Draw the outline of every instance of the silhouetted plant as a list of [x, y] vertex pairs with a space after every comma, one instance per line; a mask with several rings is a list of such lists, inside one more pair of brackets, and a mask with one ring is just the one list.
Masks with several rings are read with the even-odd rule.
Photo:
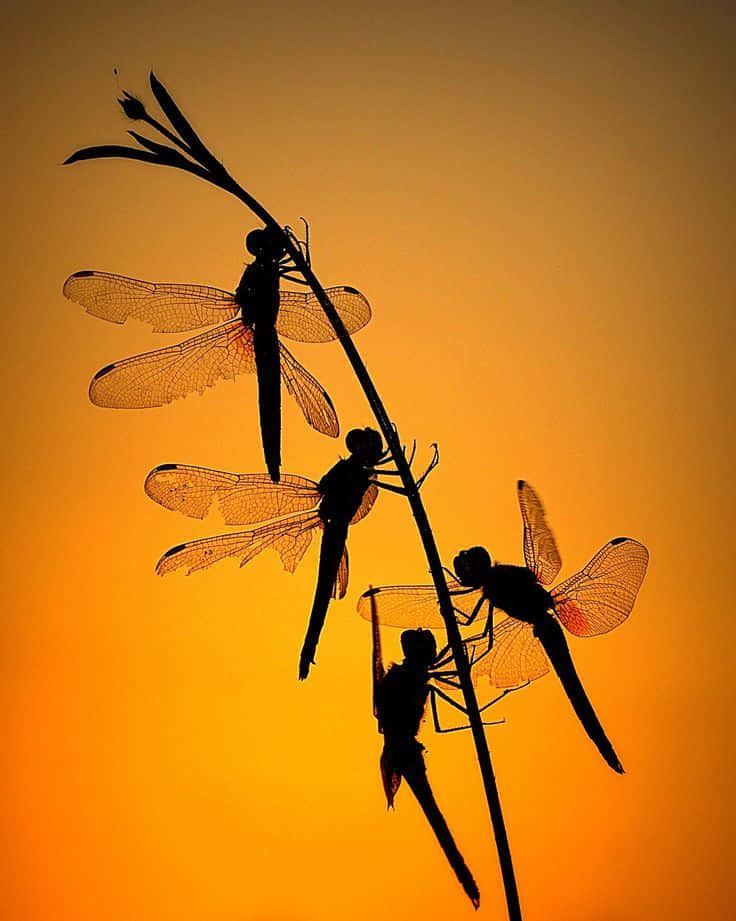
[[511, 855], [482, 718], [470, 674], [470, 665], [446, 582], [440, 557], [419, 490], [421, 483], [415, 479], [398, 434], [336, 307], [312, 270], [309, 260], [293, 233], [280, 226], [266, 209], [249, 193], [238, 184], [223, 165], [205, 146], [163, 85], [151, 73], [150, 78], [151, 89], [173, 131], [149, 114], [144, 104], [130, 93], [124, 92], [119, 102], [128, 118], [146, 125], [170, 143], [160, 143], [132, 130], [128, 132], [139, 146], [105, 145], [84, 148], [71, 155], [64, 163], [104, 158], [125, 158], [184, 170], [222, 189], [238, 198], [262, 221], [272, 240], [280, 241], [275, 249], [288, 257], [290, 266], [312, 290], [342, 346], [363, 390], [386, 443], [414, 517], [432, 577], [453, 663], [472, 733], [496, 842], [510, 921], [521, 921], [521, 911]]

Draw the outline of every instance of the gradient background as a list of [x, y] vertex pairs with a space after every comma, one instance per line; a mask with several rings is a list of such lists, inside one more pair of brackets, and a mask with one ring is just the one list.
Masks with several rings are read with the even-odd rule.
[[[315, 578], [315, 549], [291, 578], [271, 553], [241, 570], [228, 562], [191, 577], [156, 578], [152, 566], [164, 548], [221, 529], [168, 513], [144, 497], [142, 479], [154, 464], [173, 460], [248, 472], [262, 469], [252, 379], [156, 410], [118, 413], [92, 407], [85, 394], [89, 378], [103, 364], [156, 344], [141, 325], [117, 328], [89, 317], [60, 295], [66, 275], [90, 267], [155, 280], [209, 283], [232, 289], [243, 268], [242, 236], [256, 223], [237, 201], [187, 175], [119, 161], [60, 167], [75, 148], [124, 138], [112, 68], [119, 67], [123, 86], [148, 98], [146, 72], [154, 68], [234, 175], [284, 222], [310, 217], [316, 270], [324, 284], [353, 283], [370, 297], [375, 319], [357, 340], [392, 415], [406, 438], [440, 442], [443, 460], [424, 492], [443, 558], [481, 541], [500, 559], [521, 563], [521, 528], [514, 490], [517, 477], [529, 478], [543, 497], [569, 575], [615, 534], [635, 535], [651, 548], [651, 567], [631, 620], [610, 636], [570, 643], [584, 683], [629, 773], [619, 778], [603, 765], [552, 676], [511, 699], [497, 711], [508, 724], [489, 733], [527, 920], [724, 919], [732, 905], [732, 747], [726, 743], [733, 689], [732, 572], [734, 268], [733, 20], [711, 8], [519, 4], [372, 4], [322, 11], [315, 5], [68, 3], [61, 9], [31, 0], [17, 6], [5, 20], [6, 209], [3, 388], [5, 499], [3, 654], [2, 917], [16, 921], [252, 921], [473, 917], [407, 789], [387, 814], [378, 774], [380, 740], [370, 711], [369, 626], [355, 614], [355, 599], [369, 582], [426, 581], [426, 566], [405, 504], [386, 495], [350, 538], [352, 583], [347, 600], [331, 609], [316, 668], [305, 685], [296, 683], [297, 658]], [[470, 738], [425, 732], [430, 778], [483, 893], [481, 915], [504, 918], [500, 879]], [[333, 394], [344, 429], [372, 422], [339, 346], [295, 346], [295, 352]], [[284, 470], [316, 477], [345, 449], [309, 430], [292, 404], [285, 411]]]

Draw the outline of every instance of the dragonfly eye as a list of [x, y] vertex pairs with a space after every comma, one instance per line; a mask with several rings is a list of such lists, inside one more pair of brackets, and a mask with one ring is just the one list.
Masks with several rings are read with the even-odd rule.
[[248, 252], [257, 257], [264, 256], [275, 259], [280, 258], [284, 252], [284, 236], [280, 229], [267, 227], [255, 229], [249, 232], [245, 239], [245, 245]]
[[250, 231], [245, 238], [245, 246], [248, 252], [255, 256], [259, 256], [263, 253], [266, 243], [266, 237], [265, 230], [261, 229], [255, 229]]
[[371, 466], [377, 462], [381, 457], [383, 453], [383, 443], [380, 434], [375, 430], [369, 427], [362, 429], [353, 429], [346, 435], [346, 445], [351, 454], [353, 454], [360, 458], [366, 465]]
[[485, 548], [477, 546], [458, 553], [454, 560], [454, 569], [461, 584], [475, 587], [481, 585], [485, 580], [488, 571], [491, 567], [492, 563], [490, 556]]
[[411, 663], [428, 667], [435, 661], [437, 654], [436, 640], [431, 632], [420, 628], [402, 632], [400, 640], [405, 659]]

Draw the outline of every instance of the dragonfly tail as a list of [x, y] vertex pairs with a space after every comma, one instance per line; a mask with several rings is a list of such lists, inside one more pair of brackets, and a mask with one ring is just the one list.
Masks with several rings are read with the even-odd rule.
[[275, 330], [269, 330], [260, 333], [256, 332], [254, 336], [258, 390], [259, 417], [265, 461], [268, 472], [274, 482], [279, 482], [281, 461], [281, 399], [280, 358], [278, 338]]
[[387, 809], [393, 809], [395, 796], [401, 784], [402, 775], [396, 768], [385, 747], [380, 760], [380, 767], [383, 787], [387, 802]]
[[419, 754], [417, 763], [407, 770], [402, 771], [405, 780], [412, 790], [434, 832], [437, 839], [460, 884], [476, 909], [480, 906], [480, 892], [473, 876], [457, 846], [445, 819], [436, 801], [427, 777], [423, 757]]
[[598, 718], [577, 674], [561, 627], [552, 616], [548, 615], [541, 624], [535, 625], [535, 634], [542, 644], [563, 686], [572, 705], [586, 732], [598, 749], [604, 759], [611, 768], [618, 773], [624, 773], [624, 769]]
[[347, 537], [348, 524], [329, 522], [325, 527], [322, 538], [316, 590], [307, 630], [300, 656], [299, 671], [299, 679], [303, 681], [307, 677], [315, 655], [318, 642], [326, 617], [328, 607], [333, 591], [340, 561], [342, 557]]

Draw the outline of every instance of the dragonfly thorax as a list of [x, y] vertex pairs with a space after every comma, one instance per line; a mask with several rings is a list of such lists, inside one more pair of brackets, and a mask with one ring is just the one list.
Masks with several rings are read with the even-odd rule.
[[379, 730], [385, 735], [387, 744], [402, 748], [413, 741], [418, 733], [424, 714], [428, 693], [427, 670], [415, 667], [406, 660], [400, 664], [392, 665], [376, 687], [375, 695], [376, 713], [379, 724]]
[[241, 317], [244, 323], [250, 325], [259, 323], [267, 327], [274, 327], [278, 313], [279, 303], [280, 269], [279, 262], [284, 253], [283, 235], [280, 231], [265, 228], [252, 230], [246, 237], [245, 247], [256, 259], [246, 267], [235, 291], [235, 300], [241, 307]]
[[271, 327], [275, 324], [278, 313], [280, 280], [278, 263], [258, 257], [246, 267], [235, 291], [235, 300], [241, 307], [241, 317], [244, 323], [250, 325], [260, 323]]
[[486, 595], [494, 606], [499, 608], [514, 618], [530, 623], [536, 623], [554, 605], [550, 595], [538, 581], [533, 572], [526, 567], [501, 564], [494, 564], [490, 572], [488, 580], [484, 587]]
[[357, 457], [351, 456], [336, 463], [320, 480], [319, 487], [322, 497], [319, 508], [319, 514], [323, 521], [342, 520], [349, 522], [359, 509], [370, 483], [370, 477], [367, 470]]

